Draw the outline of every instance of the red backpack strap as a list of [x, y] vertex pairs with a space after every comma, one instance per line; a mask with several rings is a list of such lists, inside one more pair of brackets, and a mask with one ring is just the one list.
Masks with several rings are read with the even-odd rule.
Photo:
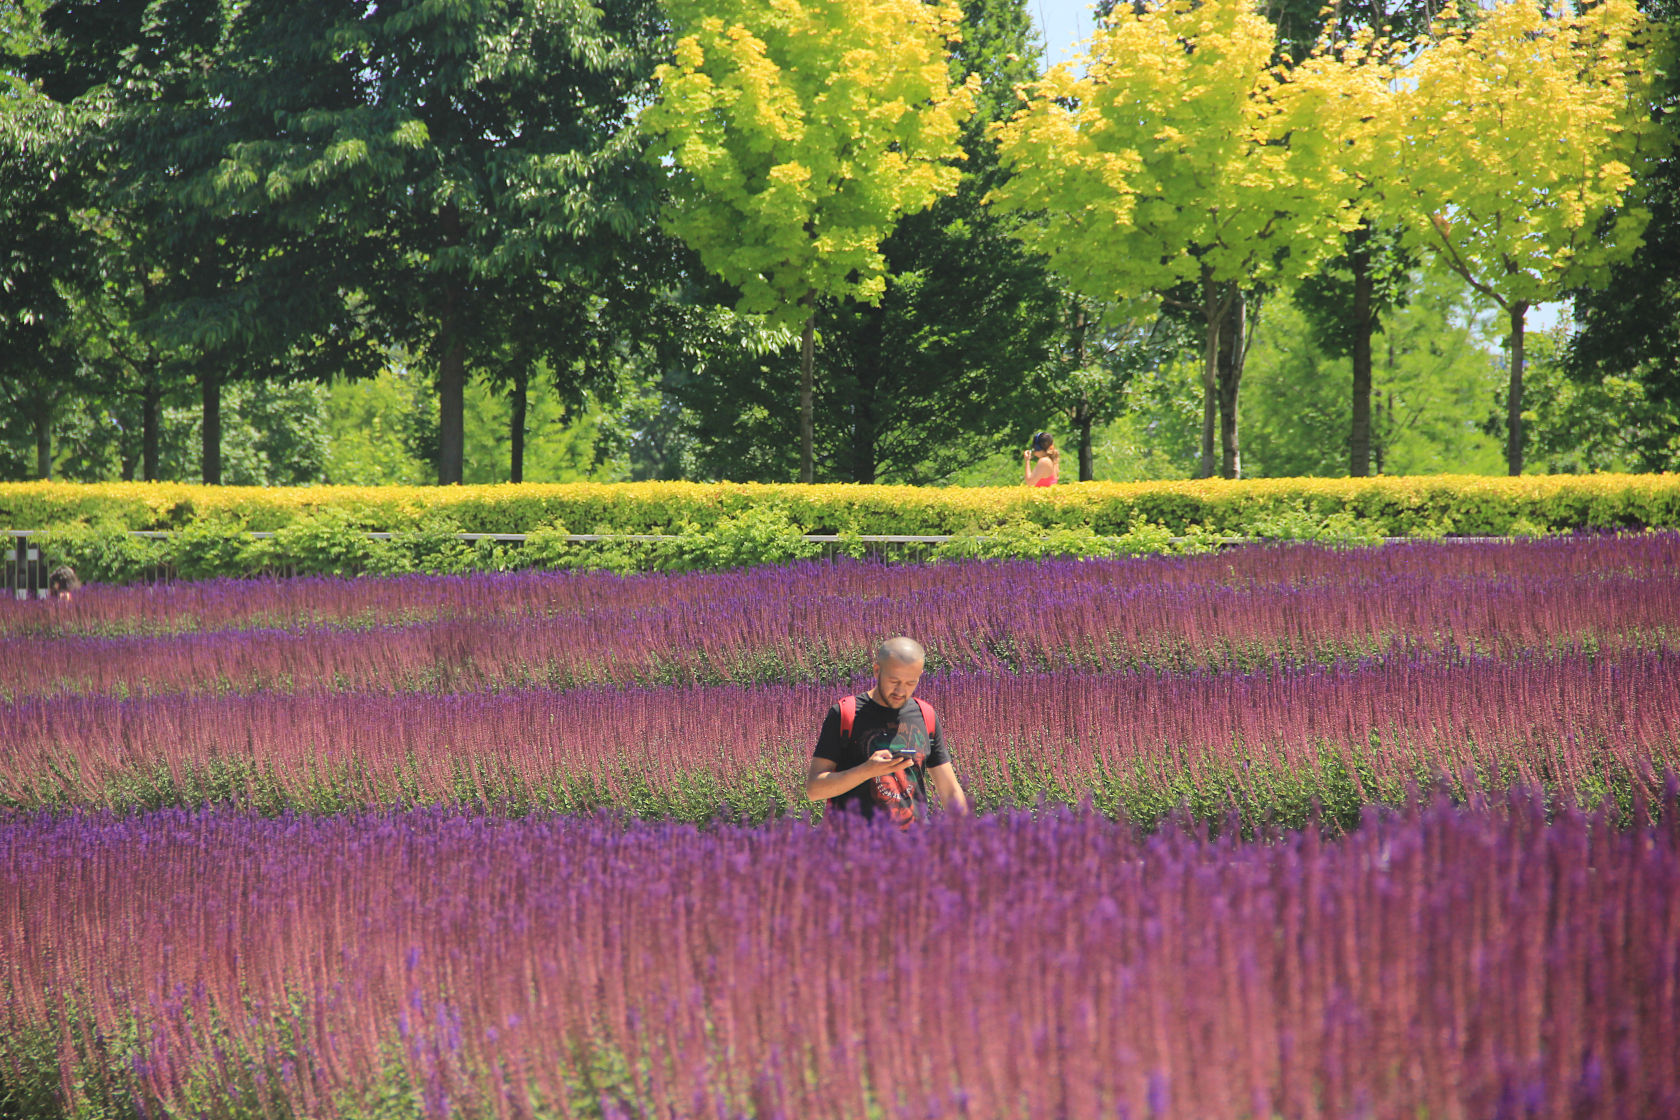
[[[840, 699], [838, 703], [840, 714], [842, 735], [849, 738], [854, 724], [857, 705], [857, 696], [850, 694]], [[930, 741], [936, 730], [936, 711], [930, 703], [920, 698], [915, 698], [915, 702], [920, 709]]]

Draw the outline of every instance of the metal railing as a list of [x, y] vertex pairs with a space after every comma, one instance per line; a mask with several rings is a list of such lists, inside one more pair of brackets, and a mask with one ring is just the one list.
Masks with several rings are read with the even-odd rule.
[[31, 541], [28, 533], [13, 531], [13, 547], [5, 552], [3, 587], [11, 589], [14, 599], [47, 598], [47, 569], [38, 546]]

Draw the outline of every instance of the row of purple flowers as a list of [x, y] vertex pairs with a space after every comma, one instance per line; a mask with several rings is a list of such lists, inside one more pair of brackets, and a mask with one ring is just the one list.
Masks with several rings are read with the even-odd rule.
[[419, 1116], [964, 1117], [1666, 1116], [1680, 1114], [1680, 840], [1671, 787], [1662, 825], [1626, 828], [1516, 794], [1480, 811], [1440, 804], [1375, 815], [1353, 834], [1330, 842], [1312, 828], [1249, 845], [1170, 830], [1146, 837], [1091, 813], [1002, 814], [941, 824], [915, 838], [873, 826], [698, 829], [560, 818], [511, 820], [437, 812], [266, 819], [226, 812], [165, 811], [140, 818], [20, 816], [0, 824], [0, 1069], [16, 1088], [147, 1115], [356, 1117], [376, 1102]]
[[[1215, 812], [1221, 798], [1256, 807], [1294, 786], [1310, 797], [1327, 764], [1355, 802], [1395, 797], [1408, 781], [1468, 773], [1541, 786], [1586, 802], [1680, 764], [1680, 653], [1657, 651], [1498, 660], [1408, 656], [1352, 667], [1318, 667], [1263, 674], [1063, 673], [1013, 676], [956, 673], [930, 679], [921, 694], [937, 705], [954, 756], [982, 806], [1086, 799], [1148, 817], [1197, 790]], [[459, 802], [579, 809], [618, 807], [658, 816], [706, 816], [724, 807], [761, 816], [798, 806], [800, 777], [821, 716], [841, 688], [811, 683], [745, 687], [546, 690], [442, 695], [332, 692], [143, 698], [63, 697], [0, 705], [0, 806], [132, 806], [216, 798], [274, 810]]]

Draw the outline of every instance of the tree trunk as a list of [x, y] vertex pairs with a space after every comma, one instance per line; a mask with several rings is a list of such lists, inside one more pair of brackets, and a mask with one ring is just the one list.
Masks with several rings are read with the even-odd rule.
[[511, 399], [510, 438], [510, 483], [523, 483], [523, 464], [525, 449], [525, 435], [528, 401], [528, 373], [522, 368], [515, 373]]
[[221, 459], [222, 433], [221, 400], [221, 379], [218, 373], [206, 369], [201, 376], [202, 400], [202, 445], [201, 450], [202, 480], [205, 485], [220, 485], [222, 480]]
[[[1398, 430], [1395, 417], [1395, 394], [1392, 384], [1386, 396], [1386, 430], [1391, 439]], [[1385, 449], [1385, 464], [1387, 461], [1387, 454]]]
[[799, 481], [808, 484], [814, 482], [814, 399], [813, 376], [814, 342], [815, 291], [808, 294], [804, 302], [807, 312], [801, 344], [800, 426], [801, 454]]
[[860, 396], [854, 407], [854, 419], [852, 437], [852, 481], [861, 484], [873, 484], [876, 480], [878, 471], [877, 454], [877, 435], [873, 404], [870, 397], [860, 392]]
[[1220, 288], [1212, 281], [1211, 269], [1204, 266], [1202, 274], [1202, 295], [1204, 326], [1203, 368], [1202, 373], [1203, 409], [1198, 478], [1211, 478], [1214, 472], [1214, 434], [1217, 404], [1216, 397], [1219, 340], [1223, 309], [1220, 305]]
[[1521, 475], [1524, 466], [1523, 425], [1524, 332], [1527, 303], [1520, 301], [1512, 304], [1509, 310], [1511, 333], [1511, 361], [1507, 408], [1507, 453], [1508, 474], [1512, 476]]
[[865, 305], [857, 309], [862, 324], [859, 343], [856, 349], [856, 397], [852, 409], [850, 481], [861, 484], [871, 484], [876, 481], [879, 468], [879, 418], [875, 405], [881, 384], [886, 357], [881, 351], [884, 331], [884, 312], [878, 308]]
[[443, 346], [438, 379], [439, 407], [439, 448], [438, 481], [440, 485], [461, 484], [463, 477], [464, 451], [464, 344], [457, 334], [452, 315], [445, 327], [441, 341]]
[[1362, 225], [1352, 236], [1353, 248], [1349, 258], [1354, 281], [1352, 358], [1353, 378], [1351, 410], [1352, 416], [1349, 446], [1349, 473], [1351, 477], [1366, 477], [1370, 474], [1373, 316], [1372, 312], [1373, 282], [1371, 274], [1370, 233], [1368, 226]]
[[[1370, 451], [1373, 474], [1379, 476], [1383, 473], [1384, 461], [1384, 454], [1382, 437], [1374, 422], [1370, 447]], [[1373, 391], [1373, 413], [1374, 419], [1380, 419], [1383, 411], [1383, 393], [1379, 391]]]
[[1391, 333], [1387, 339], [1387, 358], [1386, 369], [1390, 386], [1387, 392], [1387, 420], [1383, 423], [1383, 394], [1375, 393], [1376, 403], [1372, 436], [1372, 451], [1377, 475], [1384, 473], [1386, 461], [1386, 434], [1393, 432], [1393, 386], [1397, 361], [1393, 337]]
[[1092, 481], [1094, 477], [1093, 437], [1094, 413], [1090, 408], [1082, 408], [1076, 411], [1074, 419], [1079, 438], [1078, 447], [1079, 481], [1083, 482]]
[[159, 437], [161, 421], [161, 390], [156, 382], [155, 365], [144, 370], [141, 394], [141, 477], [147, 481], [158, 481], [159, 469]]
[[39, 480], [51, 480], [51, 429], [52, 411], [50, 402], [43, 398], [39, 402], [35, 411], [34, 426], [36, 449], [36, 475]]
[[[463, 291], [458, 280], [450, 277], [446, 282], [444, 310], [439, 339], [440, 364], [438, 378], [439, 410], [439, 445], [438, 480], [440, 485], [462, 483], [464, 454], [464, 341], [461, 335], [461, 306]], [[452, 247], [460, 242], [460, 220], [458, 208], [454, 203], [447, 203], [440, 213], [444, 247]]]
[[1218, 342], [1218, 398], [1222, 448], [1221, 476], [1228, 479], [1240, 478], [1240, 455], [1238, 439], [1238, 397], [1246, 350], [1245, 295], [1232, 286], [1227, 300], [1223, 326]]
[[[1092, 431], [1094, 420], [1094, 411], [1088, 399], [1082, 399], [1073, 411], [1071, 418], [1079, 437], [1078, 452], [1079, 480], [1083, 482], [1093, 480], [1094, 468], [1092, 448]], [[1086, 309], [1081, 302], [1077, 310], [1075, 325], [1075, 349], [1076, 369], [1084, 370], [1088, 355], [1087, 342], [1088, 321]]]

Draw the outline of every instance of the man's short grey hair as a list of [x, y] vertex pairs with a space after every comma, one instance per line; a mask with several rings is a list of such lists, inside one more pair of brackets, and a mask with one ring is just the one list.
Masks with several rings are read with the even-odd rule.
[[908, 637], [898, 636], [883, 641], [876, 648], [874, 661], [877, 665], [892, 664], [912, 665], [925, 662], [926, 652], [922, 644]]

